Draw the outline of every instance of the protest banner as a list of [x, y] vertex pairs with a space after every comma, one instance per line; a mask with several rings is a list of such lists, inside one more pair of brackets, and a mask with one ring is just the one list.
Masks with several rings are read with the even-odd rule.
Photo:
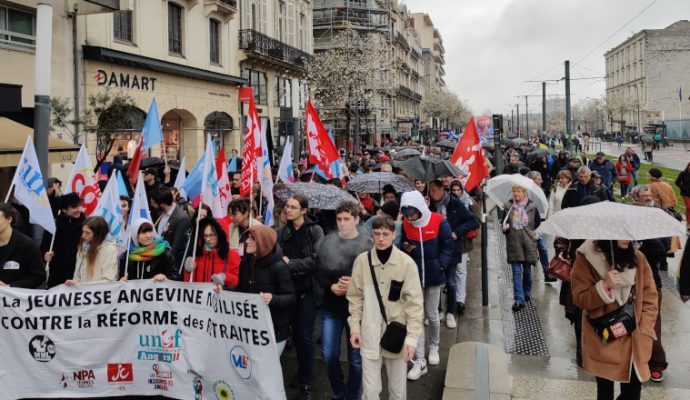
[[5, 367], [0, 375], [1, 398], [67, 398], [144, 395], [159, 395], [179, 399], [285, 399], [282, 376], [269, 309], [260, 295], [229, 292], [213, 293], [211, 284], [143, 281], [137, 281], [78, 285], [74, 287], [59, 286], [48, 291], [8, 288], [0, 288], [0, 351]]

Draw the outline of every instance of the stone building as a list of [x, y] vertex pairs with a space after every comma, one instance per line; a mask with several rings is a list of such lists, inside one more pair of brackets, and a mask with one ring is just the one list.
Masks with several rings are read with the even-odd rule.
[[[445, 86], [445, 50], [440, 33], [435, 27], [429, 15], [424, 13], [412, 13], [410, 16], [412, 26], [418, 34], [422, 50], [421, 54], [422, 72], [420, 77], [423, 87], [424, 93], [433, 93], [442, 90]], [[423, 115], [423, 120], [427, 123], [429, 127], [436, 131], [440, 128], [439, 121], [428, 118]]]
[[[690, 126], [687, 120], [690, 115], [690, 107], [688, 99], [690, 90], [690, 21], [680, 20], [663, 29], [647, 29], [636, 33], [620, 44], [605, 53], [606, 71], [606, 89], [607, 107], [610, 130], [626, 132], [653, 128], [665, 124], [669, 138], [689, 138]], [[679, 117], [682, 112], [683, 118], [682, 134], [680, 130]], [[679, 94], [683, 95], [679, 103]]]

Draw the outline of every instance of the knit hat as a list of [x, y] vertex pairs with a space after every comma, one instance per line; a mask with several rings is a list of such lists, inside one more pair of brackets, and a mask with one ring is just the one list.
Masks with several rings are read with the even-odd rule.
[[385, 214], [393, 218], [394, 219], [396, 219], [400, 211], [399, 204], [395, 201], [388, 201], [381, 206], [381, 211]]
[[277, 238], [276, 231], [269, 227], [262, 225], [255, 225], [248, 229], [249, 234], [253, 237], [257, 247], [255, 255], [255, 259], [262, 259], [273, 251], [275, 247]]

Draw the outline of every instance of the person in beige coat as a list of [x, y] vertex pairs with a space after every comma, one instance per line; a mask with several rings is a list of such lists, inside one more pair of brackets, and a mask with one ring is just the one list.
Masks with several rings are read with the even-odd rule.
[[[382, 364], [386, 365], [388, 378], [389, 400], [406, 399], [406, 385], [407, 363], [414, 358], [417, 342], [422, 332], [423, 296], [419, 275], [415, 261], [392, 244], [395, 238], [395, 223], [389, 216], [379, 217], [373, 224], [372, 229], [375, 248], [369, 252], [362, 253], [355, 260], [347, 293], [350, 314], [348, 321], [351, 333], [350, 340], [352, 347], [360, 349], [362, 360], [362, 400], [378, 399], [382, 390], [381, 369]], [[397, 321], [407, 326], [407, 332], [402, 351], [396, 354], [383, 350], [379, 345], [386, 328], [386, 324], [381, 313], [373, 283], [367, 254], [370, 254], [388, 321]], [[391, 289], [391, 281], [400, 282], [400, 290]]]
[[[644, 255], [634, 247], [633, 243], [627, 240], [609, 241], [597, 241], [587, 240], [580, 246], [571, 275], [573, 304], [583, 310], [582, 323], [582, 357], [584, 370], [595, 376], [597, 381], [598, 399], [613, 399], [614, 381], [621, 382], [621, 395], [618, 400], [640, 399], [641, 383], [650, 379], [650, 371], [648, 365], [651, 356], [653, 341], [657, 339], [654, 328], [658, 307], [656, 288], [650, 267]], [[609, 337], [606, 343], [595, 331], [587, 317], [596, 318], [612, 312], [626, 304], [631, 298], [633, 303], [636, 326], [632, 333], [616, 338]], [[616, 268], [611, 267], [615, 260]]]
[[65, 285], [70, 286], [80, 283], [113, 282], [118, 280], [118, 250], [116, 245], [107, 241], [106, 240], [109, 230], [107, 222], [101, 216], [94, 216], [86, 219], [82, 227], [82, 233], [77, 253], [75, 271], [73, 279], [65, 281]]

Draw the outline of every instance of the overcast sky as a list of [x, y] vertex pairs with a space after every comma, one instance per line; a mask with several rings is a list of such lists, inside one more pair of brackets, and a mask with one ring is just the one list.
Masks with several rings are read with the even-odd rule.
[[[571, 60], [571, 78], [603, 77], [605, 68], [604, 53], [640, 30], [663, 28], [681, 19], [690, 20], [690, 0], [401, 0], [411, 11], [428, 13], [442, 37], [446, 53], [446, 84], [462, 99], [467, 101], [476, 115], [488, 110], [497, 113], [509, 113], [519, 98], [521, 113], [524, 112], [525, 95], [541, 95], [541, 83], [523, 83], [528, 80], [559, 79], [564, 76], [563, 60]], [[575, 80], [570, 83], [573, 103], [588, 97], [601, 97], [605, 91], [604, 79], [592, 80]], [[565, 94], [563, 81], [547, 84], [547, 94]], [[531, 96], [529, 110], [536, 112], [540, 111], [542, 99]], [[602, 45], [604, 41], [646, 7], [654, 4]]]

